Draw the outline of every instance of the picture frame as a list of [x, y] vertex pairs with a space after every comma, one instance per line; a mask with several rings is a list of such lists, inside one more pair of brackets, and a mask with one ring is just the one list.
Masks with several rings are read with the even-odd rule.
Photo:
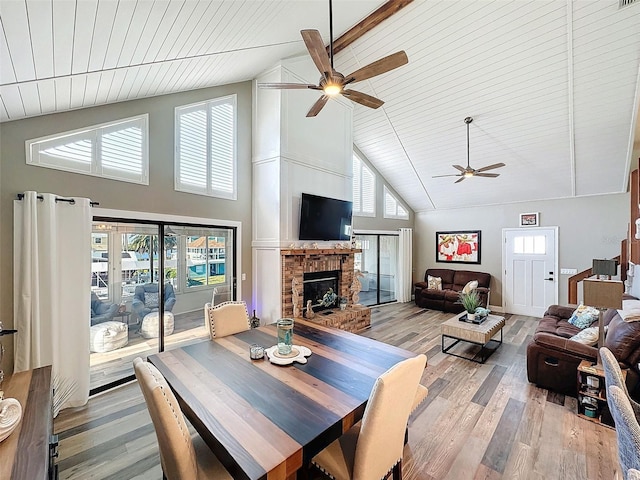
[[481, 264], [481, 230], [457, 230], [455, 231], [442, 231], [436, 232], [436, 262], [445, 263]]
[[519, 227], [535, 227], [539, 226], [539, 212], [534, 212], [530, 213], [521, 213], [519, 216]]

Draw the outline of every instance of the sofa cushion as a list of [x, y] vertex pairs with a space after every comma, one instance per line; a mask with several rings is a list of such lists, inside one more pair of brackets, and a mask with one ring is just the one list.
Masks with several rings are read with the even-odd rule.
[[616, 310], [616, 315], [611, 319], [605, 340], [605, 346], [610, 349], [617, 359], [624, 362], [629, 366], [637, 364], [640, 356], [640, 322], [624, 322]]
[[596, 308], [587, 306], [581, 304], [573, 313], [571, 317], [568, 321], [571, 324], [581, 329], [587, 328], [594, 322], [598, 320], [599, 316], [599, 312]]
[[579, 333], [581, 329], [568, 323], [565, 319], [553, 316], [544, 316], [539, 322], [536, 333], [546, 333], [558, 336], [565, 339], [569, 338]]
[[455, 271], [450, 269], [427, 269], [425, 275], [425, 280], [426, 282], [429, 275], [436, 277], [440, 277], [442, 282], [442, 287], [444, 290], [451, 289], [453, 283]]

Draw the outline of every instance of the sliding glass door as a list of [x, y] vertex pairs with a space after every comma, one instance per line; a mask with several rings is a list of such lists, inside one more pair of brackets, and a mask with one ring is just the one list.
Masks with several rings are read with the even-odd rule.
[[226, 300], [235, 299], [236, 282], [235, 253], [235, 228], [197, 225], [184, 225], [155, 222], [140, 222], [118, 219], [94, 219], [92, 238], [92, 257], [91, 298], [92, 310], [90, 336], [91, 392], [96, 393], [133, 377], [132, 360], [138, 356], [144, 357], [158, 352], [209, 338], [204, 319], [204, 305], [224, 296]]
[[356, 248], [362, 249], [362, 253], [355, 254], [355, 268], [361, 271], [363, 275], [360, 279], [362, 286], [360, 297], [360, 303], [369, 306], [392, 302], [396, 301], [396, 287], [398, 252], [398, 234], [355, 234]]

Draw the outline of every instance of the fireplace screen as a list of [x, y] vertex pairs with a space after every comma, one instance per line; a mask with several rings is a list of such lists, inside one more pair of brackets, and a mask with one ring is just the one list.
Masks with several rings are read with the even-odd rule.
[[338, 286], [340, 271], [324, 271], [322, 272], [305, 273], [303, 279], [304, 310], [306, 311], [307, 303], [310, 299], [314, 312], [316, 312], [336, 307], [339, 305]]

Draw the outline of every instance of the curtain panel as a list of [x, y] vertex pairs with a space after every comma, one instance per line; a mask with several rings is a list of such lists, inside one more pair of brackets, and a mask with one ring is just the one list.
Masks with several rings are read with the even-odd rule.
[[398, 269], [397, 282], [396, 289], [398, 302], [407, 302], [411, 301], [412, 289], [412, 229], [408, 228], [399, 228]]
[[14, 370], [18, 372], [51, 364], [54, 380], [54, 416], [61, 408], [81, 406], [87, 403], [89, 391], [89, 353], [91, 250], [91, 210], [89, 198], [74, 198], [73, 202], [63, 201], [56, 194], [29, 192], [24, 193], [23, 199], [14, 201], [14, 327], [19, 331], [14, 337]]

